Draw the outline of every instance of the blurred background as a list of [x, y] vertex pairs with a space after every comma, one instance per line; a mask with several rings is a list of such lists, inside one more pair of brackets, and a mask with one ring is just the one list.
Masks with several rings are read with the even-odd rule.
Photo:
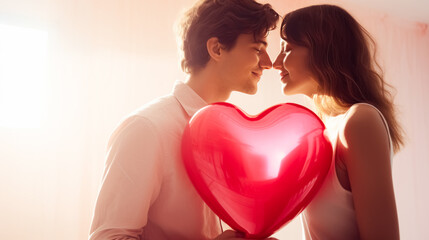
[[[163, 0], [159, 1], [135, 0], [0, 0], [0, 232], [0, 239], [87, 239], [92, 214], [103, 171], [107, 139], [115, 127], [124, 116], [145, 103], [159, 96], [170, 93], [175, 80], [183, 80], [187, 77], [181, 72], [173, 27], [179, 15], [196, 1], [189, 0]], [[429, 169], [429, 110], [428, 104], [429, 76], [429, 2], [422, 0], [396, 1], [378, 0], [344, 1], [273, 0], [268, 2], [282, 15], [297, 8], [318, 3], [332, 3], [344, 7], [374, 36], [378, 44], [379, 60], [385, 70], [386, 80], [396, 88], [396, 101], [400, 119], [407, 134], [407, 145], [394, 158], [393, 173], [402, 239], [424, 239], [427, 235], [426, 224], [429, 211], [428, 175]], [[302, 96], [287, 97], [282, 94], [278, 71], [266, 70], [260, 82], [258, 94], [251, 96], [236, 93], [228, 100], [251, 114], [257, 114], [272, 105], [285, 102], [309, 103]], [[302, 239], [299, 220], [294, 220], [274, 235], [280, 239]], [[279, 50], [279, 33], [277, 29], [269, 35], [269, 54], [273, 61]]]

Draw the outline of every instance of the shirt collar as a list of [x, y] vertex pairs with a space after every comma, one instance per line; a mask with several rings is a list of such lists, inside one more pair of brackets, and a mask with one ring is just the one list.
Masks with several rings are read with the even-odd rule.
[[191, 117], [200, 109], [208, 105], [194, 90], [183, 82], [181, 81], [176, 81], [174, 86], [173, 93], [173, 94], [182, 106], [189, 116], [190, 117]]

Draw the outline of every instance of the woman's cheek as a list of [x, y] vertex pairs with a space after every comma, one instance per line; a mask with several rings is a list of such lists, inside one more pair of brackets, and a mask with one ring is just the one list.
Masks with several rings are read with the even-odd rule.
[[290, 55], [287, 55], [285, 58], [284, 63], [284, 67], [285, 67], [287, 71], [289, 71], [294, 68], [293, 65], [293, 60]]

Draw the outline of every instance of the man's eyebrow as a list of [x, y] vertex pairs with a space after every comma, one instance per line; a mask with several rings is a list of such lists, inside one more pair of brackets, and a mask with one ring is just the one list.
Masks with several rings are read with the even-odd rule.
[[260, 43], [264, 45], [266, 48], [268, 44], [266, 41], [262, 40], [256, 40], [255, 43]]

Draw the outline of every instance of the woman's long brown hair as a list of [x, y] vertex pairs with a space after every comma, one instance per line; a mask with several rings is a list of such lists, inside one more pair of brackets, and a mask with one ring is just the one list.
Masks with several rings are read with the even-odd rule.
[[356, 103], [368, 103], [373, 105], [381, 111], [388, 124], [394, 151], [397, 152], [403, 144], [403, 131], [396, 118], [392, 94], [387, 90], [393, 88], [384, 82], [382, 70], [376, 60], [376, 46], [375, 42], [368, 32], [346, 11], [338, 6], [330, 5], [316, 5], [299, 9], [289, 13], [284, 17], [281, 27], [281, 36], [285, 41], [308, 48], [310, 52], [309, 65], [315, 75], [318, 82], [321, 94], [313, 97], [320, 113], [329, 114], [337, 114], [345, 112], [349, 107]]

